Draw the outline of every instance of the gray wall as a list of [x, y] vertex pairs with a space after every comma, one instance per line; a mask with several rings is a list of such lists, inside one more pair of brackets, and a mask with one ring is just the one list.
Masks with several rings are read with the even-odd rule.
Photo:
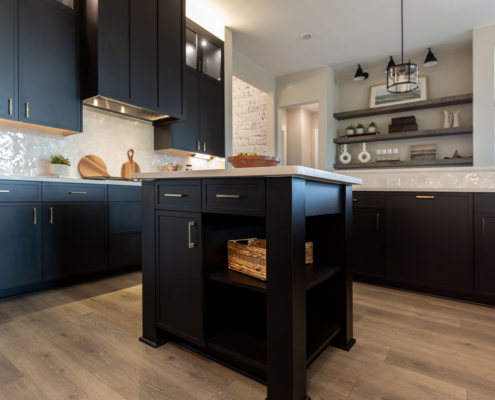
[[[469, 93], [473, 93], [473, 57], [471, 48], [460, 51], [436, 55], [439, 62], [436, 66], [427, 68], [423, 66], [424, 58], [411, 61], [420, 65], [420, 77], [426, 76], [428, 80], [428, 98], [433, 99], [448, 96]], [[353, 81], [354, 74], [339, 77], [339, 112], [361, 109], [369, 107], [371, 87], [384, 84], [386, 80], [385, 70], [386, 63], [383, 67], [367, 71], [370, 75], [366, 81]], [[451, 157], [457, 149], [462, 156], [473, 156], [473, 141], [471, 135], [462, 135], [443, 138], [417, 139], [408, 141], [386, 142], [370, 145], [370, 152], [374, 158], [377, 149], [388, 148], [398, 148], [401, 160], [409, 160], [409, 149], [410, 145], [427, 144], [437, 144], [438, 152], [438, 158]], [[338, 122], [338, 131], [335, 136], [343, 136], [347, 125], [361, 122], [366, 125], [373, 121], [377, 123], [381, 133], [388, 133], [389, 126], [392, 118], [404, 116], [415, 115], [420, 129], [434, 129], [443, 127], [444, 117], [442, 109], [434, 109], [347, 120]], [[473, 125], [473, 109], [471, 105], [445, 108], [452, 113], [457, 110], [462, 109], [460, 117], [461, 125]], [[356, 144], [351, 146], [350, 152], [353, 157], [353, 162], [357, 160], [360, 147]]]

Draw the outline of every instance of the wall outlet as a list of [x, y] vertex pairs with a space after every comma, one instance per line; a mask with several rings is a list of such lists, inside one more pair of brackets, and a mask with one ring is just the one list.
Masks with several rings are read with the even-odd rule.
[[387, 178], [387, 186], [400, 186], [400, 178]]

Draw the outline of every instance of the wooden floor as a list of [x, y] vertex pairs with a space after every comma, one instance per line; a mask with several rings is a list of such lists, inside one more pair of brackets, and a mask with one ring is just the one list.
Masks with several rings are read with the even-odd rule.
[[[68, 399], [87, 400], [156, 400], [160, 399], [265, 400], [265, 387], [175, 344], [167, 344], [155, 350], [138, 341], [141, 331], [141, 274], [134, 273], [117, 277], [0, 302], [0, 400], [57, 400]], [[330, 347], [313, 363], [308, 372], [308, 394], [313, 400], [328, 399], [390, 399], [495, 400], [495, 309], [355, 283], [355, 336], [357, 343], [349, 353]]]

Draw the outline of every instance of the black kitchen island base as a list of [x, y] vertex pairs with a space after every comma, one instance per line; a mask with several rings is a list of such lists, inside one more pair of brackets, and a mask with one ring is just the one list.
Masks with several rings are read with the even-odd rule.
[[[351, 255], [352, 185], [337, 181], [345, 177], [335, 176], [332, 182], [319, 182], [294, 176], [233, 179], [160, 179], [143, 182], [143, 333], [140, 340], [154, 348], [171, 340], [266, 385], [268, 400], [306, 400], [306, 368], [330, 345], [349, 351], [355, 342], [353, 332]], [[261, 281], [228, 269], [227, 240], [254, 237], [267, 240], [267, 282]], [[305, 241], [312, 241], [314, 245], [313, 264], [305, 264]]]

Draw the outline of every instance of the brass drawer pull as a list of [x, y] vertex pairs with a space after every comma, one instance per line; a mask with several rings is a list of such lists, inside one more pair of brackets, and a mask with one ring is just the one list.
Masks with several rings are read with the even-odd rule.
[[178, 194], [166, 194], [163, 196], [168, 197], [185, 197], [188, 195]]
[[353, 202], [357, 202], [359, 200], [357, 199], [352, 199]]
[[225, 195], [217, 194], [216, 197], [219, 198], [239, 198], [242, 196], [238, 195]]
[[196, 244], [191, 242], [191, 227], [193, 227], [195, 226], [195, 222], [188, 222], [188, 228], [189, 244], [189, 248], [193, 248], [197, 245]]
[[82, 194], [86, 195], [88, 193], [86, 192], [70, 192], [70, 194]]
[[30, 118], [29, 102], [26, 102], [26, 118]]
[[10, 193], [10, 191], [8, 190], [0, 190], [0, 193]]
[[433, 199], [436, 197], [434, 196], [416, 196], [417, 199]]

